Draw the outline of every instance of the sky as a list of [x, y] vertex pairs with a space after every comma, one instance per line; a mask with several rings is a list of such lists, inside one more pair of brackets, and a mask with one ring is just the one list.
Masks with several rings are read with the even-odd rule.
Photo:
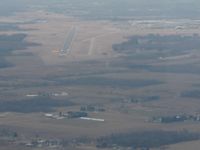
[[121, 15], [124, 16], [143, 16], [147, 15], [152, 16], [168, 17], [187, 18], [192, 18], [192, 17], [196, 18], [200, 12], [200, 0], [1, 0], [0, 7], [0, 15], [11, 15], [16, 12], [25, 11], [35, 8], [38, 9], [42, 9], [50, 11], [59, 13], [63, 13], [67, 15], [77, 15], [75, 11], [78, 10], [84, 11], [89, 15], [87, 16], [82, 14], [78, 14], [78, 15], [90, 18], [95, 18], [95, 16], [99, 18], [112, 15], [116, 17]]

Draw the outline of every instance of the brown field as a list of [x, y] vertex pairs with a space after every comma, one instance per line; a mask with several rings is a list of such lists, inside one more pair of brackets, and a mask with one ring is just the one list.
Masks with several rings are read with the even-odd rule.
[[[11, 112], [7, 113], [0, 113], [0, 125], [5, 125], [17, 130], [21, 134], [27, 137], [33, 137], [37, 134], [42, 137], [71, 138], [75, 138], [81, 136], [86, 136], [95, 138], [113, 133], [117, 133], [141, 130], [181, 130], [186, 129], [190, 131], [199, 132], [200, 128], [199, 123], [189, 122], [166, 124], [153, 123], [148, 121], [152, 116], [186, 113], [193, 114], [200, 111], [199, 109], [200, 103], [199, 99], [185, 98], [180, 97], [180, 93], [194, 87], [193, 84], [200, 83], [200, 74], [149, 72], [144, 70], [132, 69], [121, 66], [114, 65], [123, 58], [123, 55], [118, 53], [112, 49], [112, 44], [124, 42], [128, 36], [135, 35], [159, 34], [164, 35], [176, 34], [189, 35], [196, 33], [200, 33], [199, 29], [184, 29], [179, 31], [172, 29], [149, 28], [145, 26], [126, 26], [121, 22], [115, 23], [107, 21], [92, 21], [80, 20], [56, 14], [48, 13], [39, 11], [39, 12], [20, 13], [9, 18], [0, 18], [0, 22], [30, 21], [26, 18], [33, 20], [38, 19], [35, 23], [25, 24], [19, 26], [24, 29], [32, 29], [34, 30], [0, 32], [0, 34], [10, 34], [22, 32], [29, 36], [25, 40], [40, 44], [39, 46], [29, 47], [28, 49], [15, 51], [5, 59], [16, 65], [13, 67], [0, 69], [0, 77], [7, 79], [5, 80], [0, 80], [0, 100], [4, 101], [25, 100], [27, 94], [40, 92], [49, 93], [64, 91], [69, 92], [68, 96], [57, 98], [61, 100], [69, 99], [77, 104], [74, 106], [56, 108], [56, 112], [62, 111], [66, 112], [71, 110], [78, 111], [82, 105], [89, 104], [101, 104], [105, 106], [106, 112], [90, 113], [88, 117], [100, 118], [105, 119], [105, 122], [98, 122], [86, 121], [78, 119], [68, 119], [58, 120], [46, 118], [42, 112], [26, 113], [28, 114]], [[103, 85], [102, 87], [94, 84], [90, 85], [79, 84], [75, 85], [57, 83], [53, 80], [62, 79], [77, 79], [87, 77], [108, 78], [118, 80], [149, 80], [153, 79], [165, 82], [162, 84], [153, 85], [136, 88]], [[156, 65], [168, 65], [194, 63], [199, 65], [200, 52], [194, 50], [194, 55], [189, 58], [161, 61], [159, 59], [145, 60], [141, 63]], [[78, 27], [76, 33], [70, 52], [67, 56], [59, 57], [58, 51], [63, 47], [68, 32], [72, 26]], [[145, 103], [123, 103], [123, 100], [128, 98], [134, 95], [161, 95], [160, 101], [152, 101]], [[190, 149], [198, 149], [199, 142], [193, 142], [181, 143], [169, 146], [169, 150]], [[80, 145], [72, 149], [83, 150], [97, 150], [93, 145]], [[22, 55], [27, 52], [31, 53], [31, 55]], [[7, 148], [0, 147], [2, 150]], [[138, 60], [132, 60], [134, 63]]]

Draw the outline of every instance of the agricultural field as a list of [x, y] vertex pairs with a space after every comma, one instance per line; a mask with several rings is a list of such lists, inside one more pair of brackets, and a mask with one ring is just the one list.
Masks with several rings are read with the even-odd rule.
[[[90, 5], [79, 3], [71, 2], [66, 9], [64, 1], [60, 4], [53, 0], [48, 8], [45, 1], [39, 5], [34, 1], [29, 10], [24, 7], [20, 6], [20, 12], [17, 5], [11, 12], [0, 10], [0, 48], [0, 149], [5, 150], [15, 149], [24, 150], [45, 150], [49, 148], [57, 150], [69, 149], [77, 150], [146, 149], [156, 150], [163, 149], [169, 150], [190, 149], [198, 149], [200, 137], [200, 103], [199, 98], [200, 94], [200, 22], [192, 10], [184, 20], [182, 14], [177, 14], [177, 18], [161, 16], [155, 17], [155, 9], [149, 17], [146, 13], [132, 17], [131, 11], [122, 11], [120, 16], [113, 7], [113, 13], [109, 12], [99, 13], [102, 7], [112, 5], [112, 0], [108, 4], [97, 2]], [[100, 9], [94, 13], [95, 7]], [[140, 14], [139, 9], [134, 11]], [[109, 17], [104, 14], [111, 13]], [[116, 7], [121, 3], [115, 3]], [[128, 8], [128, 5], [122, 7]]]

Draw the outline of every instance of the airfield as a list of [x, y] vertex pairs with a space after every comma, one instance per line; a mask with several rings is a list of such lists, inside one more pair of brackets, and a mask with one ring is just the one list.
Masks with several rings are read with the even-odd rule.
[[[35, 46], [30, 46], [24, 50], [16, 50], [6, 56], [6, 60], [14, 65], [10, 67], [0, 69], [0, 93], [1, 95], [0, 100], [6, 103], [9, 102], [8, 111], [2, 109], [0, 115], [0, 126], [7, 126], [13, 130], [17, 130], [19, 134], [19, 144], [27, 140], [27, 144], [32, 140], [37, 137], [44, 139], [63, 139], [72, 140], [81, 137], [87, 137], [93, 139], [114, 133], [119, 133], [142, 130], [155, 130], [157, 129], [166, 131], [171, 130], [177, 131], [186, 130], [193, 132], [200, 132], [199, 121], [192, 121], [178, 122], [166, 124], [152, 122], [151, 119], [156, 116], [162, 116], [182, 114], [195, 115], [200, 113], [199, 105], [200, 105], [199, 97], [190, 97], [187, 92], [199, 90], [200, 78], [198, 69], [200, 62], [200, 54], [199, 49], [186, 50], [175, 55], [153, 50], [149, 52], [144, 50], [138, 51], [133, 51], [134, 55], [127, 53], [120, 52], [113, 49], [113, 45], [126, 42], [130, 36], [137, 35], [142, 37], [150, 34], [166, 36], [175, 35], [189, 36], [193, 37], [194, 34], [200, 34], [199, 26], [200, 20], [195, 20], [192, 24], [190, 20], [158, 20], [120, 21], [112, 22], [106, 20], [102, 21], [83, 20], [58, 14], [37, 11], [37, 12], [18, 13], [10, 17], [1, 17], [0, 22], [13, 23], [20, 23], [19, 27], [23, 30], [9, 31], [0, 31], [2, 35], [6, 34], [10, 35], [20, 33], [26, 34], [28, 36], [23, 40], [38, 44]], [[34, 98], [47, 99], [51, 99], [58, 102], [58, 107], [51, 106], [45, 113], [41, 110], [25, 113], [10, 108], [10, 105], [19, 105], [13, 101], [19, 102], [24, 101], [34, 101]], [[50, 118], [51, 114], [58, 114], [59, 112], [80, 111], [81, 106], [86, 105], [99, 105], [106, 111], [89, 111], [87, 117], [69, 118]], [[68, 147], [77, 150], [94, 150], [98, 149], [93, 142], [87, 143], [85, 144], [73, 144]], [[168, 149], [173, 150], [193, 145], [199, 148], [199, 142], [192, 142], [170, 145]], [[15, 148], [42, 150], [46, 148], [34, 147], [22, 147], [14, 143], [13, 146], [18, 146]], [[186, 72], [183, 70], [192, 66], [190, 65], [195, 65], [197, 69]], [[60, 105], [61, 102], [68, 100], [73, 103]], [[163, 68], [169, 66], [170, 70], [159, 71]], [[22, 103], [25, 107], [30, 105]], [[178, 69], [180, 64], [182, 70]], [[151, 57], [146, 56], [147, 52]], [[140, 41], [145, 42], [145, 38]], [[171, 66], [175, 68], [174, 70], [170, 68]], [[149, 70], [148, 65], [152, 66]]]

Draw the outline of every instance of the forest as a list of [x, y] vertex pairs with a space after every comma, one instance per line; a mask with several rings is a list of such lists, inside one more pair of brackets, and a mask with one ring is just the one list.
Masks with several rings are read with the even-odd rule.
[[159, 130], [161, 131], [141, 131], [126, 133], [117, 134], [113, 134], [109, 136], [105, 136], [98, 139], [97, 140], [97, 147], [101, 148], [105, 148], [112, 147], [115, 145], [122, 147], [142, 148], [149, 148], [158, 147], [166, 145], [173, 144], [181, 142], [197, 140], [200, 138], [200, 135], [197, 133], [191, 133], [185, 130], [183, 131], [165, 131]]
[[136, 35], [128, 38], [128, 40], [124, 42], [118, 44], [114, 44], [113, 47], [114, 50], [118, 52], [129, 53], [134, 51], [135, 50], [141, 50], [148, 51], [155, 50], [163, 52], [161, 51], [175, 52], [173, 51], [183, 52], [187, 50], [189, 50], [198, 49], [200, 46], [200, 36], [195, 34], [196, 35], [191, 36], [173, 35], [164, 35], [154, 34], [150, 34], [148, 35], [142, 36], [138, 36]]
[[74, 105], [74, 103], [69, 101], [70, 100], [60, 100], [52, 99], [48, 97], [43, 96], [39, 96], [31, 99], [22, 100], [10, 101], [1, 101], [0, 104], [0, 112], [17, 112], [24, 113], [41, 112], [49, 112], [53, 111], [55, 107], [59, 107], [70, 106]]

